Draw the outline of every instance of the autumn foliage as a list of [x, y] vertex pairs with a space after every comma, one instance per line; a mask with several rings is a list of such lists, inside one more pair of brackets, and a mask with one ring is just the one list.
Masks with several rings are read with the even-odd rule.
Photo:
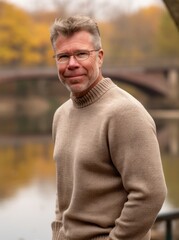
[[43, 65], [47, 65], [52, 63], [51, 57], [52, 51], [51, 53], [51, 48], [49, 40], [49, 25], [45, 22], [36, 21], [33, 16], [22, 10], [12, 5], [4, 3], [0, 3], [0, 53], [1, 51], [0, 58], [1, 66], [4, 65], [20, 66]]
[[[147, 64], [147, 65], [156, 64], [160, 64], [164, 62], [178, 62], [179, 56], [179, 37], [178, 32], [167, 11], [159, 7], [151, 7], [149, 8], [142, 9], [136, 12], [115, 14], [115, 17], [110, 18], [98, 21], [100, 28], [102, 37], [103, 47], [105, 51], [105, 65], [110, 67], [113, 66], [125, 65], [129, 66]], [[13, 5], [4, 2], [0, 2], [0, 59], [1, 67], [18, 66], [51, 66], [55, 64], [52, 57], [53, 53], [49, 38], [49, 29], [54, 19], [58, 14], [55, 12], [38, 12], [30, 13], [24, 10], [18, 8]], [[63, 11], [63, 15], [65, 15], [65, 11]], [[113, 15], [112, 11], [109, 15]]]

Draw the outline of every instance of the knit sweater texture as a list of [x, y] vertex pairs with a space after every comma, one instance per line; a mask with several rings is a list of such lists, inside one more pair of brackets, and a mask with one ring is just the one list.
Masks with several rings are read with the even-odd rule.
[[142, 105], [136, 99], [113, 83], [109, 78], [104, 78], [92, 89], [84, 97], [76, 98], [73, 96], [61, 106], [57, 110], [54, 116], [53, 127], [52, 133], [54, 142], [54, 158], [56, 163], [57, 177], [57, 188], [56, 219], [52, 224], [53, 240], [150, 240], [150, 230], [165, 199], [166, 193], [166, 187], [162, 167], [159, 147], [156, 135], [156, 130], [154, 121]]

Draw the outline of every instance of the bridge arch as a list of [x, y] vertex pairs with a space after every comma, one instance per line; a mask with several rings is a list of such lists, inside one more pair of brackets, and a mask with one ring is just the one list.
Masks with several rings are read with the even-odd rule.
[[[124, 71], [118, 70], [104, 69], [103, 71], [103, 75], [117, 81], [127, 83], [137, 87], [151, 95], [166, 96], [170, 93], [169, 92], [167, 81], [165, 75], [162, 73], [151, 73], [143, 71]], [[29, 79], [33, 80], [42, 79], [57, 79], [57, 72], [55, 68], [39, 68], [35, 69], [22, 69], [3, 71], [0, 72], [0, 84], [6, 82], [25, 80]]]

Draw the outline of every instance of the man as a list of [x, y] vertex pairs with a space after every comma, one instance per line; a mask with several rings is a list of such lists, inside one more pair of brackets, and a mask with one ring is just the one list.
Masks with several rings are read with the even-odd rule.
[[90, 18], [83, 16], [76, 16], [63, 20], [57, 19], [51, 29], [51, 40], [54, 50], [59, 79], [70, 92], [70, 99], [58, 108], [54, 116], [53, 126], [54, 152], [54, 158], [56, 162], [57, 176], [57, 190], [56, 219], [52, 224], [53, 240], [150, 240], [150, 230], [163, 203], [166, 193], [166, 187], [163, 174], [154, 121], [141, 104], [129, 94], [115, 85], [110, 79], [102, 76], [101, 69], [103, 61], [103, 53], [99, 31], [95, 22]]

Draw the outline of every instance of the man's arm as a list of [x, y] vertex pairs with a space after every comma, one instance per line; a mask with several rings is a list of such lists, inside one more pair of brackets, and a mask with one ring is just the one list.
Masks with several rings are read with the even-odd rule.
[[61, 215], [59, 211], [58, 198], [58, 197], [57, 195], [56, 202], [56, 207], [55, 214], [56, 216], [55, 221], [53, 221], [51, 225], [52, 229], [52, 240], [58, 240], [58, 237], [60, 229], [62, 224], [61, 219]]
[[[59, 210], [59, 206], [58, 193], [56, 195], [56, 202], [55, 215], [55, 219], [52, 223], [51, 225], [52, 229], [52, 240], [58, 240], [58, 237], [59, 233], [62, 223], [62, 217]], [[55, 141], [56, 137], [57, 127], [59, 119], [57, 118], [59, 118], [59, 114], [58, 113], [59, 109], [58, 108], [54, 115], [52, 127], [52, 139], [54, 143], [55, 146]], [[56, 177], [57, 175], [57, 167], [56, 169]]]
[[139, 105], [140, 107], [131, 104], [131, 106], [125, 107], [123, 112], [117, 113], [115, 117], [111, 121], [109, 127], [109, 142], [112, 161], [119, 172], [121, 176], [124, 188], [128, 195], [128, 199], [124, 206], [120, 216], [116, 220], [115, 225], [110, 234], [110, 240], [143, 240], [148, 232], [152, 226], [163, 203], [166, 195], [166, 187], [162, 167], [160, 153], [158, 143], [156, 136], [155, 125], [152, 119], [144, 109]]

